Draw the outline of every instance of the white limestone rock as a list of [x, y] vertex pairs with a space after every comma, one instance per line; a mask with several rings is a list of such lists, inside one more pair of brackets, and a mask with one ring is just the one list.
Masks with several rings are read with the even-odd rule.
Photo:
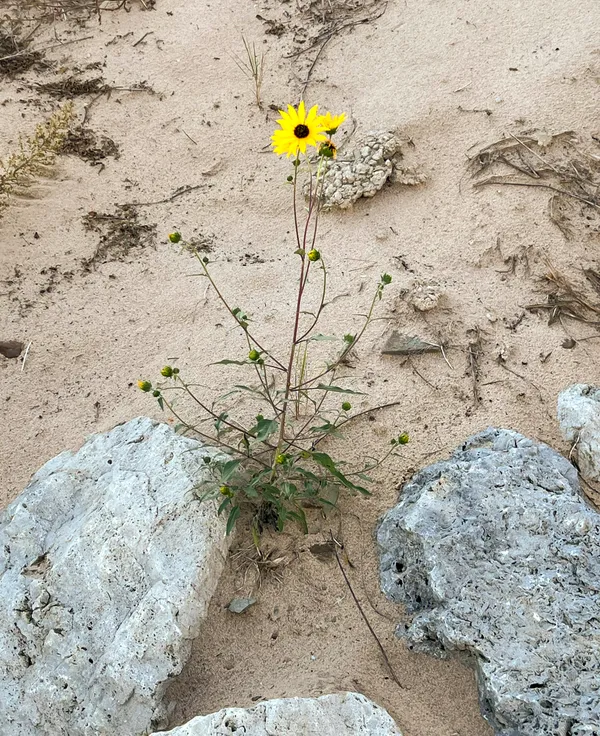
[[[323, 205], [327, 210], [336, 207], [343, 209], [351, 207], [360, 197], [372, 197], [388, 182], [409, 185], [416, 185], [424, 182], [426, 177], [415, 170], [402, 165], [401, 141], [392, 133], [384, 131], [370, 131], [352, 153], [346, 154], [340, 153], [337, 159], [326, 162], [326, 169], [323, 179], [323, 191], [322, 195]], [[308, 196], [309, 184], [304, 187], [304, 193]]]
[[405, 638], [411, 648], [444, 657], [450, 652], [471, 656], [476, 669], [482, 710], [498, 736], [599, 736], [600, 724], [600, 516], [582, 498], [575, 468], [553, 449], [510, 430], [489, 429], [468, 439], [449, 459], [424, 468], [403, 488], [398, 505], [386, 514], [378, 530], [382, 589], [392, 600], [406, 604], [412, 619], [408, 625], [400, 624], [397, 634]]
[[292, 698], [265, 701], [250, 709], [228, 708], [212, 714], [195, 718], [184, 725], [167, 732], [156, 733], [152, 736], [237, 736], [241, 734], [248, 736], [402, 736], [389, 714], [364, 696], [356, 693], [343, 693], [323, 696], [315, 699]]
[[583, 384], [575, 384], [564, 390], [558, 397], [558, 419], [563, 437], [574, 445], [580, 471], [586, 480], [594, 482], [600, 482], [600, 388]]
[[169, 707], [163, 700], [168, 681], [182, 670], [221, 573], [228, 547], [224, 519], [217, 517], [215, 504], [195, 501], [191, 490], [206, 472], [203, 460], [215, 452], [147, 418], [139, 418], [90, 438], [77, 453], [66, 452], [47, 462], [0, 518], [0, 736], [137, 736], [166, 725]]

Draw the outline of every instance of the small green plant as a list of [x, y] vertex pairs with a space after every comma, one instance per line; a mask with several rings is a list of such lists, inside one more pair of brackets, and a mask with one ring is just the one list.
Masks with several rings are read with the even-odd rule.
[[[230, 302], [213, 278], [208, 258], [189, 248], [201, 265], [201, 276], [206, 278], [234, 322], [242, 332], [246, 343], [246, 353], [217, 361], [220, 365], [245, 367], [254, 374], [255, 383], [235, 384], [229, 391], [213, 400], [202, 395], [199, 385], [185, 379], [178, 368], [166, 364], [156, 385], [147, 380], [138, 381], [138, 388], [156, 398], [161, 408], [170, 410], [178, 421], [178, 430], [195, 433], [227, 452], [229, 458], [208, 460], [206, 478], [196, 490], [200, 499], [220, 499], [219, 513], [228, 512], [227, 532], [231, 532], [245, 503], [254, 508], [253, 531], [256, 540], [263, 526], [270, 523], [281, 531], [289, 520], [296, 522], [307, 532], [306, 506], [334, 509], [341, 492], [371, 495], [366, 486], [371, 480], [369, 473], [409, 440], [406, 432], [394, 437], [382, 459], [368, 458], [356, 468], [349, 468], [321, 447], [323, 440], [340, 437], [343, 426], [362, 413], [352, 414], [352, 395], [365, 395], [342, 384], [339, 373], [373, 319], [373, 313], [392, 277], [386, 273], [381, 274], [361, 325], [338, 338], [316, 332], [326, 303], [327, 273], [325, 259], [316, 246], [324, 174], [328, 161], [337, 154], [332, 138], [345, 116], [318, 115], [317, 106], [307, 112], [302, 101], [297, 110], [289, 105], [272, 139], [275, 153], [292, 157], [292, 172], [286, 177], [292, 192], [296, 255], [299, 269], [296, 304], [292, 317], [288, 354], [278, 356], [258, 335], [246, 310]], [[183, 419], [178, 400], [185, 397], [204, 413], [197, 425]], [[298, 179], [306, 174], [310, 185], [307, 208], [302, 218], [299, 206]], [[328, 344], [337, 347], [324, 363], [315, 368], [310, 350]], [[316, 305], [307, 298], [311, 275], [319, 278]], [[178, 231], [168, 236], [172, 243], [187, 244]], [[247, 402], [238, 402], [242, 394], [258, 408], [246, 411]], [[307, 147], [316, 148], [316, 155], [307, 152]]]
[[56, 155], [60, 150], [68, 133], [74, 114], [72, 103], [67, 103], [53, 114], [45, 123], [38, 124], [33, 135], [19, 138], [18, 149], [5, 159], [0, 159], [0, 213], [7, 207], [11, 197], [21, 195], [40, 176], [48, 176]]
[[261, 93], [265, 67], [266, 56], [266, 52], [258, 53], [254, 41], [251, 45], [243, 34], [242, 39], [246, 56], [245, 60], [235, 55], [233, 57], [236, 64], [249, 81], [253, 83], [255, 95], [255, 101], [258, 108], [262, 110], [262, 104]]

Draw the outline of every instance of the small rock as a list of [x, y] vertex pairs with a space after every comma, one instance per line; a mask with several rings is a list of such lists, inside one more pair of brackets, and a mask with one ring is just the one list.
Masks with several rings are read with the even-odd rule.
[[408, 294], [408, 300], [415, 310], [421, 312], [426, 312], [431, 311], [437, 307], [444, 293], [444, 289], [441, 283], [433, 279], [427, 280], [415, 279], [409, 289]]
[[0, 341], [0, 353], [5, 357], [10, 359], [19, 357], [25, 345], [21, 342], [17, 341], [10, 340], [12, 341]]
[[234, 598], [228, 606], [228, 610], [233, 613], [237, 614], [241, 614], [257, 602], [255, 598]]
[[[323, 204], [325, 208], [337, 207], [344, 209], [351, 207], [360, 197], [373, 197], [389, 180], [393, 183], [414, 185], [423, 183], [427, 177], [412, 170], [402, 168], [400, 161], [402, 157], [400, 141], [391, 132], [369, 132], [354, 152], [347, 155], [340, 153], [338, 159], [327, 162], [323, 183]], [[311, 186], [307, 183], [304, 188], [304, 195], [308, 196]]]
[[156, 733], [151, 736], [237, 736], [242, 733], [251, 736], [345, 736], [402, 736], [392, 718], [385, 710], [358, 693], [345, 693], [328, 695], [313, 699], [295, 698], [265, 701], [249, 709], [227, 708], [212, 714], [195, 718], [184, 725], [167, 732]]
[[429, 352], [440, 352], [440, 346], [435, 344], [423, 341], [420, 337], [401, 334], [395, 329], [386, 342], [382, 350], [382, 354], [389, 355], [414, 355]]

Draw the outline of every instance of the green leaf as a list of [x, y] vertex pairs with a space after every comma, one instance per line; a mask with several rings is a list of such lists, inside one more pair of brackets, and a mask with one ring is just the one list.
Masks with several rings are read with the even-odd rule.
[[348, 394], [361, 395], [365, 395], [365, 393], [331, 385], [328, 385], [320, 383], [316, 388], [318, 390], [328, 391], [332, 392]]
[[316, 426], [310, 427], [309, 431], [312, 433], [320, 433], [324, 435], [330, 435], [338, 438], [343, 437], [341, 433], [335, 425], [327, 421], [326, 423], [320, 426]]
[[307, 341], [336, 341], [340, 338], [333, 336], [321, 334], [319, 332], [319, 334], [311, 336]]
[[332, 458], [326, 453], [312, 451], [311, 455], [312, 459], [324, 468], [345, 487], [358, 492], [364, 495], [370, 496], [371, 494], [368, 490], [351, 482], [348, 478], [340, 472]]
[[279, 429], [279, 424], [276, 420], [263, 418], [258, 421], [254, 428], [250, 431], [258, 441], [264, 442]]
[[225, 484], [232, 478], [240, 464], [241, 460], [231, 460], [224, 463], [220, 466], [221, 474], [221, 480], [222, 484]]
[[265, 397], [265, 395], [263, 391], [248, 386], [236, 384], [234, 388], [244, 391], [246, 391]]
[[222, 502], [219, 507], [218, 510], [218, 515], [220, 515], [232, 502], [232, 498], [228, 497], [226, 497]]
[[282, 490], [286, 498], [290, 499], [295, 497], [298, 492], [297, 486], [289, 481], [283, 481], [281, 484]]
[[320, 483], [322, 479], [310, 471], [306, 469], [296, 466], [295, 468], [296, 472], [309, 479], [315, 482]]
[[221, 427], [224, 420], [225, 420], [229, 417], [228, 416], [227, 412], [222, 412], [218, 417], [214, 423], [214, 426], [217, 431], [217, 432], [221, 431]]
[[164, 401], [162, 396], [158, 397], [158, 403], [162, 411], [163, 410], [164, 412]]
[[306, 517], [304, 512], [299, 506], [297, 511], [288, 511], [287, 516], [297, 521], [302, 530], [304, 534], [308, 534], [308, 527]]
[[266, 484], [261, 486], [259, 490], [263, 498], [271, 502], [276, 502], [279, 500], [281, 493], [279, 488], [270, 484]]
[[236, 505], [231, 510], [227, 522], [226, 531], [226, 535], [229, 536], [233, 529], [238, 518], [240, 514], [240, 507]]
[[283, 531], [288, 514], [288, 512], [282, 507], [278, 509], [277, 529], [280, 533]]

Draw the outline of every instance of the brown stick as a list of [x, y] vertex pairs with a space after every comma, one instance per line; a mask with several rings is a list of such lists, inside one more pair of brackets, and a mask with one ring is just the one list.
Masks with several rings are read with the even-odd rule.
[[600, 209], [600, 205], [576, 194], [549, 184], [501, 180], [496, 177], [491, 177], [489, 178], [475, 183], [474, 186], [477, 187], [485, 185], [498, 185], [519, 186], [537, 188], [544, 188], [576, 199], [596, 208]]
[[334, 545], [334, 550], [337, 563], [347, 586], [358, 609], [365, 623], [376, 642], [394, 682], [402, 689], [405, 689], [397, 677], [381, 642], [371, 625], [363, 610], [361, 605], [354, 591], [341, 562], [337, 548], [340, 544], [333, 535], [332, 529], [330, 531], [331, 539]]

